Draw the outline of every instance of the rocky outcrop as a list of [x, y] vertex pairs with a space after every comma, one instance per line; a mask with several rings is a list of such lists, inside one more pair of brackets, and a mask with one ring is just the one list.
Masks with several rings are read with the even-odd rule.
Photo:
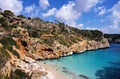
[[84, 52], [88, 50], [93, 50], [103, 48], [109, 47], [110, 46], [108, 40], [104, 38], [103, 37], [100, 41], [90, 40], [91, 41], [85, 40], [74, 44], [69, 47], [65, 46], [66, 45], [62, 45], [58, 42], [54, 42], [53, 46], [49, 47], [51, 46], [41, 45], [33, 40], [35, 44], [32, 45], [32, 46], [28, 44], [28, 47], [25, 48], [29, 51], [28, 52], [26, 55], [32, 57], [34, 59], [47, 59], [58, 58], [62, 56], [72, 55], [74, 53], [80, 53]]
[[67, 48], [63, 47], [62, 47], [64, 54], [63, 52], [63, 56], [70, 55], [72, 55], [74, 53], [80, 53], [84, 52], [88, 50], [93, 50], [103, 48], [109, 47], [110, 46], [108, 40], [104, 38], [100, 41], [96, 41], [94, 40], [88, 41], [86, 40], [72, 45], [72, 46], [68, 48], [66, 47]]

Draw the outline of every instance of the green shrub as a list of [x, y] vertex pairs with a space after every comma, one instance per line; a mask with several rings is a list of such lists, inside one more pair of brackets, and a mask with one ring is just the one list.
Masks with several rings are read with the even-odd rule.
[[23, 15], [18, 15], [17, 17], [24, 19], [27, 18]]
[[0, 24], [3, 26], [1, 27], [7, 30], [10, 29], [8, 27], [8, 23], [6, 22], [6, 18], [2, 17], [0, 19]]
[[13, 50], [13, 47], [8, 47], [7, 49], [14, 55], [18, 57], [19, 59], [20, 57], [20, 56], [16, 50]]
[[3, 16], [8, 18], [10, 16], [14, 16], [14, 13], [12, 11], [8, 10], [4, 10]]
[[[19, 48], [19, 44], [18, 46], [17, 43], [10, 37], [6, 37], [2, 39], [1, 38], [0, 43], [2, 43], [4, 49], [7, 49], [12, 53], [19, 58], [20, 57], [18, 53], [14, 50], [13, 51], [13, 46], [16, 46], [14, 47]], [[5, 51], [4, 50], [4, 52], [5, 52]]]
[[0, 48], [0, 51], [3, 56], [10, 58], [10, 56], [8, 52], [7, 52], [5, 48]]
[[0, 75], [0, 79], [8, 79], [10, 78], [6, 77]]
[[22, 71], [18, 69], [16, 70], [11, 72], [11, 74], [10, 79], [29, 79], [27, 74], [26, 74]]

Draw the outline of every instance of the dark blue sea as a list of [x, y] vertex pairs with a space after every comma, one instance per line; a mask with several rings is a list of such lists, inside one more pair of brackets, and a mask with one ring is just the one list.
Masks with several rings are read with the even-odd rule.
[[[51, 60], [47, 60], [46, 62], [56, 65], [60, 66], [63, 70], [64, 74], [65, 73], [71, 74], [72, 73], [77, 76], [82, 77], [78, 79], [86, 79], [84, 78], [93, 79], [120, 79], [120, 44], [110, 44], [110, 48], [100, 49], [99, 50], [87, 51], [81, 54], [74, 54], [70, 56], [64, 57], [58, 58], [60, 59]], [[75, 79], [73, 78], [72, 78], [70, 79]]]

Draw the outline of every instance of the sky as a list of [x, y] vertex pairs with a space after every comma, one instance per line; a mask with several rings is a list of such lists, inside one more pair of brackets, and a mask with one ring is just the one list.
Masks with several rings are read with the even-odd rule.
[[29, 16], [33, 18], [36, 17], [38, 17], [46, 21], [50, 21], [55, 22], [53, 21], [57, 20], [61, 22], [65, 22], [64, 23], [69, 25], [73, 27], [75, 27], [81, 29], [86, 29], [99, 30], [105, 33], [116, 34], [114, 33], [120, 34], [120, 0], [0, 0], [0, 7], [3, 11], [6, 10], [10, 10], [16, 14], [14, 15], [19, 15], [21, 14], [27, 17], [29, 17]]

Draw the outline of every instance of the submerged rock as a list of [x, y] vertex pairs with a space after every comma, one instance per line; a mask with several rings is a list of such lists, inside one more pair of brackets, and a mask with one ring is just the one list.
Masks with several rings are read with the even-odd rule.
[[81, 74], [80, 75], [79, 74], [80, 78], [85, 79], [90, 79], [86, 76]]

